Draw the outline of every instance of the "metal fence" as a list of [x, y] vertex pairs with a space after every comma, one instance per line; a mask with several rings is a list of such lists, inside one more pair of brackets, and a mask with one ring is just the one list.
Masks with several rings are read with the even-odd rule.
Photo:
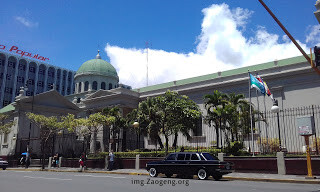
[[[313, 105], [305, 107], [280, 110], [279, 115], [270, 111], [262, 111], [262, 116], [256, 116], [255, 119], [260, 118], [260, 121], [255, 121], [253, 126], [254, 134], [249, 131], [241, 131], [237, 134], [233, 134], [233, 139], [232, 136], [231, 131], [222, 130], [218, 130], [203, 123], [201, 130], [197, 130], [196, 133], [190, 132], [190, 135], [194, 135], [188, 140], [185, 136], [179, 134], [176, 147], [174, 149], [172, 146], [174, 139], [173, 134], [169, 139], [169, 145], [172, 150], [178, 151], [182, 146], [186, 149], [196, 149], [200, 151], [219, 148], [226, 148], [232, 140], [243, 142], [247, 151], [251, 153], [253, 152], [257, 154], [273, 154], [281, 149], [291, 154], [301, 154], [305, 153], [305, 142], [303, 137], [299, 135], [296, 119], [302, 116], [313, 116], [316, 134], [310, 137], [310, 150], [312, 154], [320, 155], [320, 106]], [[48, 155], [52, 154], [57, 151], [65, 156], [78, 156], [84, 149], [84, 142], [75, 138], [73, 135], [66, 135], [50, 139], [47, 151]], [[147, 148], [148, 149], [159, 149], [159, 145], [157, 142], [141, 137], [139, 141], [137, 141], [138, 135], [135, 136], [135, 133], [130, 133], [127, 137], [122, 145], [123, 147], [122, 151]], [[16, 154], [20, 154], [25, 152], [28, 140], [18, 139], [17, 141]], [[30, 141], [30, 145], [34, 151], [40, 152], [40, 140], [35, 139]], [[218, 132], [219, 138], [217, 138], [217, 130]], [[165, 141], [163, 137], [162, 139], [163, 143]], [[252, 137], [253, 135], [253, 144], [252, 141]]]
[[[314, 118], [316, 134], [310, 137], [310, 150], [312, 154], [319, 155], [320, 147], [320, 106], [311, 105], [313, 106], [295, 108], [291, 108], [279, 111], [279, 114], [268, 111], [260, 111], [263, 115], [258, 117], [258, 115], [255, 116], [256, 121], [253, 125], [253, 136], [250, 131], [243, 131], [237, 134], [233, 134], [233, 139], [231, 136], [231, 131], [222, 130], [218, 130], [219, 139], [216, 136], [216, 129], [203, 123], [202, 128], [200, 132], [200, 136], [192, 136], [192, 138], [188, 140], [183, 135], [179, 134], [176, 148], [172, 147], [174, 136], [169, 137], [169, 145], [172, 150], [179, 150], [182, 146], [186, 149], [196, 149], [199, 151], [218, 148], [226, 148], [232, 140], [244, 142], [245, 150], [251, 153], [260, 154], [273, 154], [281, 150], [291, 154], [304, 154], [306, 149], [304, 138], [299, 135], [296, 119], [302, 116], [313, 116]], [[145, 142], [145, 147], [152, 149], [158, 149], [160, 145], [155, 145], [155, 142], [149, 142]], [[253, 145], [252, 142], [252, 135], [253, 137]], [[250, 128], [250, 125], [246, 126]], [[164, 138], [162, 138], [163, 142]], [[154, 144], [147, 144], [152, 143]]]
[[283, 151], [287, 151], [288, 153], [297, 154], [305, 153], [305, 142], [303, 136], [300, 136], [298, 131], [297, 118], [304, 116], [312, 116], [314, 120], [315, 131], [316, 129], [315, 135], [310, 137], [310, 151], [314, 154], [319, 154], [319, 139], [320, 129], [319, 125], [320, 119], [320, 106], [311, 105], [313, 106], [302, 107], [298, 108], [291, 108], [279, 111], [279, 115], [270, 111], [264, 112], [266, 118], [266, 122], [256, 122], [255, 127], [259, 133], [255, 139], [257, 144], [257, 148], [255, 150], [262, 153], [272, 153], [275, 149], [279, 149], [281, 147]]

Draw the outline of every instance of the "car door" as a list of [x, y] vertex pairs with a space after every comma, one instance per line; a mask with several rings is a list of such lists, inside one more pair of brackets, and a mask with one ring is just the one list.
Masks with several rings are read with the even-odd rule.
[[177, 174], [184, 174], [185, 172], [186, 167], [185, 154], [183, 153], [178, 153], [177, 155], [177, 159], [176, 164]]
[[164, 161], [161, 167], [160, 168], [159, 172], [166, 173], [164, 174], [169, 173], [173, 173], [173, 174], [177, 172], [176, 163], [176, 154], [174, 153], [171, 154], [170, 153]]
[[189, 170], [192, 169], [192, 165], [189, 163], [191, 163], [190, 158], [191, 158], [191, 154], [190, 153], [186, 153], [185, 156], [184, 162], [185, 160], [184, 173], [187, 175], [191, 175], [192, 173], [193, 172]]
[[190, 159], [190, 163], [189, 170], [192, 174], [196, 174], [200, 165], [201, 161], [200, 162], [200, 158], [197, 153], [192, 153]]

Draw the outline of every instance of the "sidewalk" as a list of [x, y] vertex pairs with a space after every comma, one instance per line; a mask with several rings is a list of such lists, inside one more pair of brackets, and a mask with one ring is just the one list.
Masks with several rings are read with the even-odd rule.
[[[239, 173], [235, 172], [230, 174], [223, 176], [223, 179], [232, 180], [254, 181], [269, 182], [291, 183], [314, 184], [320, 184], [320, 177], [318, 176], [314, 179], [306, 179], [305, 176], [301, 175], [284, 175], [272, 174], [250, 173]], [[115, 174], [138, 175], [148, 175], [148, 174], [147, 170], [143, 169], [119, 169], [111, 171], [109, 171], [105, 169], [88, 169], [83, 172], [88, 173], [96, 173]], [[7, 168], [7, 170], [18, 171], [40, 171], [63, 172], [79, 172], [80, 168], [69, 168], [65, 167], [57, 168], [53, 168], [49, 169], [47, 168], [43, 170], [42, 171], [40, 167], [33, 167], [26, 169], [22, 167], [19, 167], [15, 168]]]

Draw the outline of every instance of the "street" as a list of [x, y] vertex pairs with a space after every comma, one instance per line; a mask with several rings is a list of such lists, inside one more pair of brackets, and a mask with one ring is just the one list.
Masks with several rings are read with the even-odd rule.
[[190, 191], [199, 191], [204, 192], [209, 191], [220, 192], [218, 191], [229, 192], [248, 192], [252, 191], [275, 192], [303, 192], [316, 192], [320, 191], [320, 185], [281, 183], [255, 182], [241, 181], [230, 181], [226, 180], [220, 181], [215, 181], [211, 179], [205, 181], [201, 181], [196, 179], [190, 179], [168, 178], [163, 177], [151, 178], [148, 176], [126, 175], [88, 173], [66, 172], [52, 172], [30, 171], [0, 171], [0, 192], [65, 192], [94, 192], [98, 191], [123, 192], [128, 191], [132, 192], [145, 191], [153, 192], [174, 191], [181, 191], [185, 192]]

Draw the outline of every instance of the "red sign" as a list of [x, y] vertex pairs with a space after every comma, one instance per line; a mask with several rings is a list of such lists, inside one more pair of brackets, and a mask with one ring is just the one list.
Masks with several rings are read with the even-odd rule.
[[[23, 57], [29, 57], [31, 58], [40, 60], [45, 61], [49, 60], [49, 58], [44, 57], [37, 54], [34, 54], [20, 50], [19, 50], [17, 46], [12, 46], [9, 50], [9, 52], [13, 52], [14, 53], [22, 56]], [[1, 49], [4, 50], [6, 49], [6, 46], [4, 45], [0, 45], [0, 51]]]

